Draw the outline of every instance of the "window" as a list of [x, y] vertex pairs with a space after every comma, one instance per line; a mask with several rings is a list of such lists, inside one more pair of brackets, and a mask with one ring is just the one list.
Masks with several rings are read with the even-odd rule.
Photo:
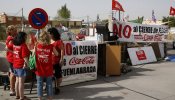
[[8, 17], [8, 20], [11, 21], [13, 20], [13, 17]]
[[16, 21], [21, 21], [21, 18], [19, 17], [15, 18], [18, 20]]

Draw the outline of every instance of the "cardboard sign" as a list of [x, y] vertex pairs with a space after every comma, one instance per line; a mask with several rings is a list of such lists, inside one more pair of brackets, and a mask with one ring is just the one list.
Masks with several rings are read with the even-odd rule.
[[64, 65], [62, 67], [62, 72], [63, 80], [61, 84], [62, 85], [67, 85], [76, 83], [83, 82], [91, 80], [96, 80], [97, 78], [97, 69], [98, 45], [96, 41], [64, 41], [64, 49], [65, 47], [64, 56]]
[[151, 46], [149, 47], [144, 47], [130, 48], [127, 49], [129, 54], [129, 56], [131, 60], [132, 65], [144, 64], [145, 63], [156, 62], [157, 60], [152, 47]]

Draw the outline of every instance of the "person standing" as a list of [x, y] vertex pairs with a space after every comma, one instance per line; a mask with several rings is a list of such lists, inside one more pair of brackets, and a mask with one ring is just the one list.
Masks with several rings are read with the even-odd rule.
[[35, 49], [36, 57], [36, 72], [35, 72], [37, 80], [37, 92], [39, 100], [42, 100], [43, 92], [43, 81], [45, 78], [46, 82], [46, 88], [48, 99], [48, 100], [52, 100], [53, 93], [52, 80], [53, 74], [52, 57], [52, 53], [55, 53], [53, 54], [58, 55], [58, 53], [51, 43], [50, 42], [49, 34], [46, 32], [44, 31], [39, 34], [38, 43], [37, 41]]
[[32, 32], [30, 33], [29, 34], [29, 39], [28, 46], [29, 50], [33, 50], [36, 42], [37, 42], [37, 40], [34, 33]]
[[17, 28], [13, 25], [11, 25], [7, 27], [6, 34], [7, 32], [6, 47], [7, 51], [6, 55], [7, 61], [8, 61], [10, 66], [8, 67], [10, 68], [9, 72], [10, 86], [10, 96], [15, 96], [15, 82], [16, 78], [14, 74], [13, 63], [13, 40], [17, 33]]
[[28, 65], [28, 60], [30, 53], [30, 52], [25, 42], [26, 42], [27, 36], [28, 35], [24, 32], [19, 32], [15, 38], [14, 37], [13, 44], [14, 42], [13, 49], [13, 61], [14, 73], [16, 77], [15, 90], [16, 88], [16, 99], [25, 100], [26, 100], [26, 97], [24, 95], [24, 83], [26, 75], [26, 68]]
[[56, 85], [55, 94], [59, 94], [60, 92], [60, 85], [62, 81], [62, 71], [61, 66], [62, 68], [63, 63], [64, 49], [63, 42], [60, 38], [60, 34], [56, 28], [52, 27], [53, 28], [48, 29], [48, 31], [50, 34], [52, 40], [53, 40], [52, 44], [56, 49], [60, 55], [57, 56], [53, 55], [53, 67], [55, 71], [54, 75], [56, 78]]

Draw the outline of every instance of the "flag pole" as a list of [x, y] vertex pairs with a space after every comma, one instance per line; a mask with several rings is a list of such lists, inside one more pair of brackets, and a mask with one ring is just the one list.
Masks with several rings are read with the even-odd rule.
[[168, 17], [168, 27], [171, 28], [169, 26], [170, 14]]
[[112, 21], [113, 19], [113, 15], [114, 17], [113, 11], [112, 9]]
[[[171, 5], [170, 10], [170, 12], [171, 14], [171, 9], [173, 2], [173, 0], [171, 0], [170, 5]], [[170, 24], [169, 25], [170, 15], [169, 13], [168, 18], [168, 27], [170, 28], [169, 26]], [[174, 13], [173, 16], [174, 18]]]
[[23, 12], [23, 8], [21, 9], [22, 11], [22, 17], [21, 21], [22, 19], [21, 23], [22, 27], [21, 26], [22, 29], [20, 30], [24, 31], [24, 19]]
[[123, 11], [123, 21], [125, 21], [125, 13]]
[[119, 22], [120, 20], [120, 9], [119, 11]]

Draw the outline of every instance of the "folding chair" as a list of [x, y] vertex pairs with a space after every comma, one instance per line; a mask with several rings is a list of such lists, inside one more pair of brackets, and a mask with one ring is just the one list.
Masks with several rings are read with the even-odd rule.
[[5, 91], [8, 87], [8, 91], [9, 89], [10, 91], [9, 80], [8, 72], [0, 72], [1, 80], [3, 84], [4, 88]]
[[[1, 80], [4, 86], [4, 90], [6, 90], [6, 88], [10, 89], [9, 82], [9, 76], [8, 78], [9, 74], [9, 64], [6, 58], [6, 54], [5, 56], [6, 52], [5, 54], [6, 51], [2, 50], [1, 52], [0, 50], [0, 72]], [[0, 42], [0, 47], [4, 47], [3, 46], [5, 47], [5, 45], [2, 45]]]

